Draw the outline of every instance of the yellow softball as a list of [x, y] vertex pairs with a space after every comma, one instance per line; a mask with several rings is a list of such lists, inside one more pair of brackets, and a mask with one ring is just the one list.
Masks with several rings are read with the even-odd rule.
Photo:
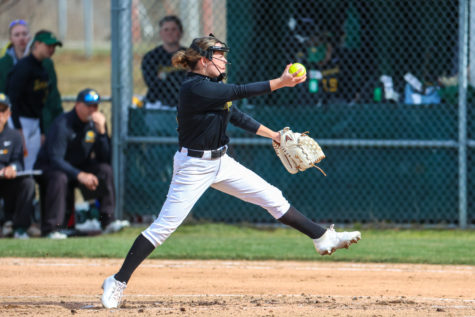
[[294, 63], [290, 66], [289, 71], [289, 73], [292, 74], [298, 71], [297, 76], [302, 76], [306, 74], [306, 70], [305, 66], [299, 63]]

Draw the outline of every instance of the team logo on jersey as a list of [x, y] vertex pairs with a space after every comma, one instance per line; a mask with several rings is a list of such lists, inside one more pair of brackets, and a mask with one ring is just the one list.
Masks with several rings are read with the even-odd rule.
[[95, 141], [95, 132], [91, 130], [87, 131], [87, 132], [85, 136], [85, 142], [88, 143], [94, 143]]
[[158, 68], [157, 72], [157, 76], [162, 80], [166, 80], [167, 76], [172, 73], [178, 71], [182, 71], [183, 69], [176, 67], [172, 66], [160, 65]]
[[34, 82], [34, 85], [33, 90], [35, 91], [42, 90], [46, 90], [48, 87], [48, 81], [42, 81], [38, 79], [37, 78]]
[[224, 109], [225, 110], [230, 111], [230, 109], [232, 105], [232, 101], [229, 101], [225, 104]]
[[11, 141], [4, 141], [4, 146], [6, 147], [10, 145], [11, 143]]
[[8, 149], [2, 149], [4, 150], [0, 150], [0, 154], [4, 155], [8, 154]]

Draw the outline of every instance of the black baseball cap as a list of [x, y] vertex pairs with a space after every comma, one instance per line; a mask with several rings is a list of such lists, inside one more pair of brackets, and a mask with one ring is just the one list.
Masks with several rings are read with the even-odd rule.
[[34, 41], [42, 42], [48, 45], [57, 45], [61, 47], [62, 47], [62, 42], [56, 38], [54, 34], [52, 32], [48, 31], [41, 31], [37, 32], [34, 38]]
[[89, 106], [99, 104], [101, 101], [100, 95], [94, 90], [89, 88], [86, 88], [78, 93], [76, 101], [84, 103]]
[[11, 108], [11, 103], [8, 97], [8, 96], [3, 93], [0, 93], [0, 104], [6, 105], [9, 108]]

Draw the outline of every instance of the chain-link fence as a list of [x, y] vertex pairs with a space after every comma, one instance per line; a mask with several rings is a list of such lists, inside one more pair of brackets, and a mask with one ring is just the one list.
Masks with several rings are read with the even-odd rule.
[[[135, 95], [146, 96], [149, 88], [142, 79], [147, 71], [162, 79], [172, 81], [172, 86], [179, 86], [179, 79], [171, 74], [176, 71], [163, 63], [150, 64], [151, 69], [143, 69], [143, 55], [164, 42], [159, 38], [158, 20], [171, 13], [182, 19], [184, 32], [181, 44], [188, 47], [192, 38], [212, 32], [230, 45], [228, 77], [230, 82], [239, 83], [264, 80], [277, 77], [288, 62], [300, 62], [306, 65], [309, 79], [297, 89], [284, 89], [269, 95], [233, 103], [275, 131], [287, 125], [298, 131], [310, 130], [310, 134], [322, 143], [327, 156], [320, 166], [329, 174], [325, 178], [316, 170], [294, 175], [288, 174], [275, 156], [269, 142], [230, 126], [228, 130], [231, 140], [231, 155], [281, 189], [289, 200], [311, 218], [324, 222], [381, 222], [429, 224], [475, 224], [473, 187], [474, 171], [472, 167], [474, 125], [472, 107], [473, 87], [469, 84], [464, 92], [467, 102], [458, 103], [459, 86], [465, 87], [463, 74], [471, 75], [468, 65], [461, 66], [459, 56], [473, 54], [471, 43], [464, 47], [463, 16], [473, 12], [471, 5], [461, 5], [456, 1], [344, 1], [145, 1], [132, 1], [133, 71]], [[171, 178], [173, 153], [177, 150], [176, 113], [174, 106], [145, 99], [144, 103], [132, 106], [128, 112], [128, 131], [124, 153], [125, 165], [123, 211], [129, 215], [145, 215], [158, 213], [165, 198]], [[268, 222], [272, 219], [264, 210], [210, 189], [191, 211], [194, 218], [230, 222]], [[467, 123], [465, 130], [460, 132], [461, 120]], [[475, 26], [465, 19], [467, 30]], [[157, 100], [166, 100], [167, 96], [162, 96]], [[171, 88], [169, 94], [177, 93]]]
[[[183, 23], [182, 46], [189, 46], [192, 39], [212, 32], [230, 46], [228, 82], [242, 83], [277, 78], [288, 62], [301, 62], [307, 67], [308, 81], [297, 88], [280, 90], [269, 95], [232, 103], [275, 131], [287, 126], [298, 131], [307, 131], [322, 143], [327, 156], [321, 165], [329, 176], [323, 177], [316, 169], [290, 176], [273, 153], [270, 142], [230, 126], [228, 132], [231, 137], [231, 155], [282, 190], [291, 203], [315, 220], [323, 222], [385, 222], [411, 224], [473, 225], [475, 221], [474, 188], [475, 170], [472, 166], [475, 128], [472, 111], [475, 76], [468, 62], [475, 53], [475, 44], [468, 40], [471, 29], [475, 30], [475, 3], [471, 2], [419, 0], [415, 1], [359, 0], [311, 1], [281, 0], [239, 1], [235, 0], [165, 1], [131, 1], [134, 94], [145, 98], [129, 107], [127, 115], [128, 134], [123, 140], [124, 176], [123, 211], [131, 216], [157, 215], [166, 197], [173, 169], [172, 156], [178, 148], [174, 104], [168, 104], [166, 94], [150, 101], [147, 85], [144, 73], [148, 72], [163, 81], [169, 80], [178, 88], [180, 79], [175, 70], [163, 61], [144, 65], [143, 59], [146, 54], [166, 41], [160, 38], [159, 20], [167, 15], [176, 15]], [[264, 210], [210, 189], [191, 211], [195, 219], [232, 222], [268, 222], [273, 220]]]
[[[293, 175], [288, 174], [275, 156], [269, 140], [254, 136], [232, 126], [228, 130], [231, 140], [230, 154], [282, 190], [287, 198], [305, 214], [320, 222], [385, 222], [411, 224], [475, 225], [475, 170], [472, 166], [475, 153], [474, 89], [475, 85], [475, 54], [475, 1], [391, 0], [279, 0], [121, 0], [101, 1], [35, 0], [1, 1], [0, 20], [5, 26], [14, 18], [28, 19], [32, 33], [42, 28], [51, 29], [63, 39], [66, 48], [86, 47], [93, 34], [95, 49], [107, 50], [111, 41], [112, 76], [99, 80], [110, 86], [113, 106], [112, 127], [115, 172], [119, 214], [132, 217], [156, 216], [165, 200], [172, 174], [172, 157], [177, 148], [175, 101], [182, 74], [151, 52], [166, 41], [160, 33], [159, 21], [165, 16], [174, 15], [181, 19], [183, 29], [181, 45], [187, 47], [193, 38], [213, 33], [232, 48], [227, 58], [233, 63], [228, 69], [228, 82], [245, 83], [278, 77], [287, 63], [299, 62], [307, 66], [307, 82], [293, 89], [282, 89], [269, 95], [238, 101], [232, 104], [274, 130], [288, 126], [297, 131], [307, 131], [321, 143], [327, 156], [321, 165], [329, 176], [323, 177], [316, 169]], [[268, 222], [273, 220], [264, 210], [210, 189], [191, 211], [195, 219], [235, 222]], [[74, 94], [85, 86], [82, 81], [62, 95], [74, 101]], [[8, 39], [6, 26], [0, 33], [2, 47]], [[90, 82], [97, 86], [97, 75], [91, 70]], [[72, 82], [71, 76], [62, 76], [61, 83]], [[146, 55], [153, 57], [146, 64]]]

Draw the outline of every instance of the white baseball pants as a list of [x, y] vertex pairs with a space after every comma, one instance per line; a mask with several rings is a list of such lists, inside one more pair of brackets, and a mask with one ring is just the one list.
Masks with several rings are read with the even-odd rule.
[[210, 186], [225, 193], [232, 195], [243, 200], [264, 207], [276, 220], [281, 217], [290, 209], [290, 204], [283, 196], [281, 191], [267, 182], [252, 171], [237, 162], [226, 154], [220, 158], [212, 160], [190, 157], [185, 153], [177, 152], [174, 157], [174, 168], [173, 175], [167, 198], [156, 220], [142, 233], [155, 247], [163, 243], [178, 227], [183, 221], [201, 196]]

